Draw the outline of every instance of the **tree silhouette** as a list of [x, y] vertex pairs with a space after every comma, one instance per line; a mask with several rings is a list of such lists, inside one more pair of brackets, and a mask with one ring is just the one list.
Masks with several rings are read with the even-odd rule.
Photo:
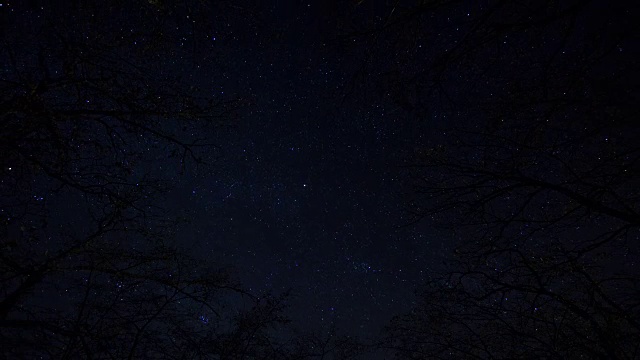
[[[637, 269], [638, 249], [636, 244], [640, 222], [638, 211], [637, 173], [640, 154], [631, 137], [625, 137], [625, 127], [606, 126], [607, 133], [582, 127], [569, 137], [569, 128], [545, 127], [546, 122], [527, 124], [527, 128], [494, 129], [492, 133], [465, 134], [449, 146], [422, 152], [416, 187], [419, 198], [414, 201], [414, 214], [446, 223], [461, 239], [445, 274], [434, 277], [421, 293], [422, 304], [414, 313], [396, 319], [391, 325], [387, 341], [403, 353], [421, 353], [427, 357], [530, 358], [637, 358], [637, 339], [640, 334], [638, 300], [640, 280]], [[615, 138], [615, 147], [607, 144]]]
[[500, 1], [474, 5], [429, 1], [411, 5], [394, 2], [376, 24], [354, 32], [369, 46], [363, 68], [387, 100], [382, 104], [399, 108], [408, 116], [430, 121], [432, 133], [416, 139], [414, 158], [406, 166], [412, 176], [409, 209], [414, 221], [425, 221], [442, 226], [456, 239], [455, 252], [442, 273], [435, 273], [419, 294], [422, 302], [411, 313], [396, 317], [379, 344], [399, 358], [577, 358], [625, 359], [638, 358], [640, 331], [637, 229], [640, 225], [638, 168], [640, 153], [636, 140], [638, 67], [632, 55], [637, 49], [630, 11], [598, 2], [548, 2], [524, 4]]
[[[163, 206], [163, 197], [182, 170], [203, 164], [216, 153], [216, 148], [204, 138], [222, 122], [231, 120], [237, 99], [216, 99], [179, 78], [181, 66], [193, 65], [199, 49], [195, 44], [182, 52], [173, 43], [173, 19], [190, 19], [179, 25], [196, 31], [194, 23], [207, 13], [199, 2], [187, 2], [171, 8], [158, 2], [133, 2], [85, 7], [78, 5], [57, 9], [16, 6], [14, 15], [4, 15], [3, 27], [12, 30], [3, 32], [0, 124], [0, 351], [5, 358], [275, 358], [280, 348], [270, 330], [285, 322], [281, 299], [251, 296], [230, 278], [226, 269], [208, 268], [170, 245], [179, 219]], [[125, 27], [106, 16], [114, 12], [131, 16]]]

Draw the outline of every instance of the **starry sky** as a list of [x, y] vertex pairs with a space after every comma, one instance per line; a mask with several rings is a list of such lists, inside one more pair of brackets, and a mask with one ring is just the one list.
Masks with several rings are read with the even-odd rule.
[[346, 93], [345, 89], [361, 60], [350, 55], [355, 49], [342, 53], [329, 44], [338, 34], [322, 33], [323, 24], [331, 19], [317, 10], [318, 4], [303, 4], [296, 8], [283, 4], [267, 4], [260, 10], [265, 22], [247, 41], [235, 41], [236, 37], [245, 38], [244, 29], [235, 29], [233, 25], [215, 37], [214, 44], [234, 52], [228, 71], [221, 81], [220, 89], [251, 97], [251, 106], [241, 111], [238, 122], [215, 133], [221, 154], [211, 170], [189, 174], [182, 178], [180, 194], [176, 194], [176, 205], [193, 212], [193, 223], [184, 229], [185, 243], [196, 244], [197, 252], [216, 260], [236, 265], [239, 276], [251, 290], [279, 292], [292, 288], [291, 309], [293, 318], [309, 319], [323, 327], [334, 323], [346, 332], [373, 335], [396, 312], [407, 308], [412, 304], [414, 288], [422, 281], [428, 266], [443, 249], [435, 234], [404, 226], [402, 190], [403, 174], [402, 159], [414, 140], [415, 128], [402, 128], [397, 115], [380, 104], [352, 105], [359, 99]]
[[[415, 33], [376, 37], [365, 30], [381, 26], [395, 9], [391, 2], [348, 3], [264, 1], [214, 7], [213, 21], [202, 28], [179, 26], [164, 35], [174, 45], [150, 59], [187, 82], [206, 90], [212, 98], [236, 99], [238, 105], [228, 121], [202, 135], [216, 145], [205, 153], [208, 166], [188, 167], [180, 174], [172, 159], [148, 164], [177, 183], [163, 203], [168, 210], [189, 220], [179, 228], [176, 244], [204, 262], [227, 264], [238, 279], [252, 292], [279, 294], [291, 289], [289, 314], [298, 328], [313, 324], [321, 330], [334, 324], [346, 334], [375, 335], [393, 315], [410, 309], [415, 303], [414, 292], [451, 251], [451, 239], [425, 222], [413, 224], [405, 212], [409, 178], [404, 164], [427, 139], [436, 135], [433, 129], [453, 120], [440, 116], [443, 104], [434, 102], [428, 119], [418, 117], [420, 109], [404, 104], [378, 86], [386, 84], [382, 69], [409, 73], [436, 60], [430, 54], [453, 48], [468, 24], [465, 19], [478, 13], [480, 4], [456, 6], [449, 17], [437, 18], [423, 30], [436, 40], [428, 43]], [[489, 81], [479, 86], [466, 83], [465, 71], [474, 71], [473, 65], [444, 80], [444, 86], [453, 97], [492, 92], [501, 85]], [[3, 16], [23, 16], [25, 28], [63, 10], [4, 4]], [[112, 26], [121, 29], [136, 23], [115, 8], [111, 16]], [[145, 45], [145, 38], [133, 39], [130, 49]], [[504, 39], [504, 47], [508, 48], [510, 39]]]
[[[68, 32], [61, 37], [77, 38], [85, 46], [104, 44], [111, 35], [115, 50], [132, 64], [161, 68], [160, 76], [174, 77], [202, 90], [213, 99], [234, 101], [234, 112], [217, 127], [203, 130], [201, 135], [216, 146], [204, 150], [205, 166], [179, 168], [163, 151], [135, 171], [152, 173], [177, 185], [161, 202], [170, 215], [188, 219], [175, 236], [176, 245], [205, 263], [227, 266], [244, 287], [254, 294], [270, 293], [276, 296], [290, 290], [288, 315], [301, 330], [324, 330], [334, 325], [344, 334], [375, 335], [394, 314], [409, 309], [414, 301], [413, 293], [444, 246], [433, 231], [405, 226], [402, 164], [421, 132], [421, 125], [401, 122], [401, 112], [389, 101], [374, 101], [358, 94], [354, 82], [367, 59], [361, 55], [368, 45], [351, 36], [350, 23], [354, 6], [320, 2], [245, 2], [235, 5], [224, 2], [210, 7], [207, 14], [192, 13], [186, 6], [168, 16], [164, 30], [147, 29], [140, 16], [153, 16], [154, 9], [164, 10], [160, 1], [139, 6], [146, 14], [129, 13], [115, 6], [62, 8], [46, 4], [2, 4], [1, 11], [9, 36], [25, 43], [15, 50], [30, 54], [38, 51], [37, 43], [50, 41], [41, 31], [57, 19], [65, 19], [54, 28]], [[61, 197], [54, 211], [61, 217], [58, 221], [82, 229], [82, 220], [74, 220], [79, 201]], [[36, 200], [53, 202], [54, 196], [34, 186]], [[31, 63], [3, 64], [3, 72], [13, 73], [15, 67], [26, 70]], [[386, 6], [361, 15], [365, 20], [390, 11]], [[146, 48], [156, 37], [163, 45], [154, 52]], [[40, 54], [55, 67], [59, 65], [55, 55]], [[98, 28], [107, 33], [92, 31], [93, 20]], [[154, 146], [142, 138], [141, 147]]]

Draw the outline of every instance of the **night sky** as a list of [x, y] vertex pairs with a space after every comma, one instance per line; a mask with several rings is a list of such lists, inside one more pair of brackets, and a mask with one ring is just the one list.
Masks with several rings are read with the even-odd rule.
[[[414, 291], [437, 256], [441, 255], [443, 244], [432, 231], [422, 231], [419, 226], [405, 227], [402, 161], [410, 154], [423, 126], [400, 121], [402, 112], [388, 100], [373, 102], [354, 93], [354, 75], [367, 60], [360, 54], [367, 45], [361, 46], [348, 28], [342, 29], [338, 22], [349, 23], [349, 11], [341, 13], [340, 4], [265, 2], [238, 6], [216, 5], [205, 17], [213, 23], [190, 29], [186, 14], [168, 16], [177, 24], [159, 37], [168, 44], [158, 52], [129, 58], [140, 65], [150, 61], [185, 82], [203, 89], [211, 98], [237, 101], [232, 117], [203, 134], [216, 146], [205, 150], [206, 166], [180, 168], [160, 150], [154, 161], [143, 166], [140, 171], [151, 171], [177, 184], [163, 204], [170, 214], [186, 216], [189, 223], [181, 228], [175, 243], [203, 261], [231, 266], [234, 275], [254, 294], [266, 292], [276, 295], [291, 289], [290, 314], [298, 327], [328, 328], [334, 323], [342, 333], [375, 335], [394, 314], [411, 306]], [[4, 4], [2, 11], [13, 27], [9, 31], [39, 37], [38, 28], [57, 16], [67, 16], [70, 23], [86, 14], [64, 15], [64, 8]], [[123, 46], [128, 52], [145, 45], [144, 29], [135, 16], [112, 7], [109, 14], [97, 15], [115, 32], [130, 30], [131, 36]], [[71, 205], [62, 216], [72, 220], [75, 211]], [[65, 27], [73, 37], [87, 30]]]
[[[223, 30], [212, 45], [232, 52], [233, 61], [220, 85], [220, 91], [230, 91], [253, 99], [250, 107], [240, 110], [240, 118], [233, 127], [219, 130], [216, 137], [221, 153], [212, 170], [188, 175], [181, 179], [181, 190], [176, 204], [193, 212], [193, 222], [185, 231], [185, 243], [194, 244], [211, 258], [238, 266], [238, 274], [251, 290], [280, 292], [291, 288], [293, 313], [322, 327], [335, 322], [339, 329], [368, 335], [376, 333], [394, 312], [407, 308], [413, 300], [413, 292], [429, 265], [443, 249], [435, 234], [404, 226], [402, 188], [402, 157], [411, 147], [419, 127], [402, 125], [393, 109], [380, 104], [352, 104], [360, 99], [345, 93], [352, 72], [359, 67], [361, 59], [355, 57], [358, 47], [343, 53], [335, 50], [337, 33], [323, 33], [323, 24], [331, 20], [331, 15], [322, 13], [315, 5], [266, 4], [259, 10], [264, 22], [255, 34], [246, 34], [241, 24]], [[249, 39], [242, 41], [235, 40], [235, 36]]]
[[[334, 326], [340, 334], [376, 337], [393, 316], [408, 311], [419, 302], [415, 294], [434, 272], [446, 266], [459, 234], [437, 228], [427, 217], [419, 221], [409, 212], [415, 181], [408, 166], [422, 150], [446, 138], [453, 127], [477, 130], [509, 111], [511, 94], [526, 94], [528, 76], [535, 80], [536, 56], [549, 60], [550, 89], [543, 90], [553, 93], [557, 84], [570, 83], [562, 77], [592, 58], [602, 43], [617, 50], [589, 72], [606, 78], [631, 63], [635, 49], [617, 38], [633, 18], [628, 11], [598, 1], [586, 6], [572, 22], [573, 32], [564, 34], [564, 25], [551, 25], [542, 32], [528, 32], [526, 24], [509, 29], [480, 25], [486, 18], [525, 19], [524, 10], [489, 2], [452, 3], [418, 16], [419, 2], [297, 2], [275, 1], [224, 3], [206, 6], [206, 12], [178, 6], [166, 13], [160, 30], [144, 28], [148, 23], [139, 16], [170, 8], [161, 1], [148, 1], [140, 14], [123, 12], [117, 5], [101, 7], [110, 11], [96, 15], [106, 36], [99, 44], [107, 42], [110, 34], [129, 34], [113, 50], [137, 66], [163, 70], [159, 77], [176, 78], [210, 98], [232, 104], [217, 126], [184, 135], [204, 138], [212, 146], [201, 148], [204, 164], [187, 162], [185, 166], [145, 140], [137, 142], [141, 150], [149, 145], [148, 161], [138, 163], [132, 173], [151, 173], [174, 184], [160, 200], [168, 216], [184, 218], [173, 240], [176, 246], [205, 264], [226, 266], [250, 293], [280, 295], [290, 290], [287, 313], [295, 329], [324, 331]], [[38, 46], [28, 42], [47, 37], [38, 28], [67, 15], [69, 20], [60, 27], [74, 36], [103, 36], [73, 24], [76, 18], [92, 13], [89, 6], [70, 13], [53, 5], [1, 3], [4, 38], [25, 39], [22, 50], [37, 52]], [[73, 199], [50, 193], [54, 222], [82, 228]], [[533, 108], [518, 113], [523, 124], [546, 109]], [[152, 42], [147, 34], [156, 34], [160, 47], [138, 51]], [[16, 65], [7, 61], [1, 69], [8, 79]], [[180, 133], [178, 122], [163, 125]], [[458, 44], [470, 47], [468, 53], [460, 52]], [[585, 99], [593, 88], [584, 85]], [[446, 69], [442, 64], [445, 60], [455, 64]], [[53, 56], [51, 68], [61, 66]], [[40, 187], [37, 177], [31, 191]], [[528, 19], [538, 19], [536, 9]], [[611, 25], [619, 20], [621, 30]]]

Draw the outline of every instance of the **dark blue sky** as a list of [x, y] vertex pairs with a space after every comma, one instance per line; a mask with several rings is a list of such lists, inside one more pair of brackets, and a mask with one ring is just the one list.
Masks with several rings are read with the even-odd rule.
[[[542, 92], [565, 105], [589, 96], [589, 82], [574, 95], [571, 90], [583, 81], [579, 64], [588, 63], [593, 53], [604, 54], [602, 62], [583, 72], [598, 79], [616, 76], [627, 67], [627, 46], [613, 44], [619, 33], [611, 17], [598, 16], [609, 8], [596, 2], [580, 10], [580, 17], [542, 27], [526, 21], [545, 12], [545, 8], [529, 17], [524, 9], [504, 5], [496, 16], [490, 2], [451, 2], [445, 7], [423, 12], [408, 5], [402, 13], [397, 2], [369, 1], [348, 3], [264, 1], [215, 4], [208, 14], [191, 13], [178, 5], [162, 25], [163, 33], [143, 27], [149, 23], [110, 5], [110, 14], [99, 14], [97, 30], [113, 28], [113, 34], [96, 34], [75, 25], [72, 15], [63, 22], [71, 28], [65, 36], [89, 47], [93, 35], [97, 44], [111, 43], [109, 37], [124, 33], [112, 51], [150, 72], [159, 69], [167, 73], [152, 74], [162, 81], [175, 77], [199, 90], [205, 97], [233, 102], [233, 111], [223, 117], [220, 125], [189, 136], [201, 136], [216, 145], [205, 150], [206, 166], [188, 167], [182, 173], [175, 158], [167, 158], [163, 148], [154, 160], [135, 169], [175, 181], [178, 186], [160, 200], [169, 214], [187, 219], [176, 234], [176, 244], [204, 263], [226, 265], [250, 292], [279, 294], [291, 290], [289, 317], [303, 330], [326, 329], [334, 323], [342, 334], [375, 335], [392, 316], [415, 306], [414, 293], [452, 252], [452, 236], [424, 221], [414, 225], [405, 210], [413, 189], [407, 165], [425, 148], [446, 137], [446, 128], [484, 129], [488, 118], [499, 119], [504, 113], [523, 123], [546, 116], [547, 103], [527, 104], [529, 97]], [[38, 33], [38, 26], [67, 15], [64, 9], [29, 5], [0, 8], [15, 39], [47, 43], [49, 34]], [[35, 63], [38, 47], [28, 42], [23, 57]], [[140, 7], [142, 14], [152, 14], [163, 2], [152, 1]], [[18, 68], [28, 74], [31, 64], [3, 65], [3, 74]], [[68, 202], [69, 209], [58, 208], [61, 218], [73, 218], [75, 203]], [[50, 68], [65, 68], [60, 59], [52, 58]], [[154, 146], [141, 139], [134, 147]], [[593, 47], [583, 39], [595, 38]], [[512, 100], [522, 102], [514, 111]], [[92, 13], [81, 8], [80, 16]], [[549, 77], [539, 84], [540, 74]], [[494, 16], [485, 28], [485, 19]]]
[[233, 58], [217, 90], [237, 93], [251, 104], [241, 109], [235, 124], [215, 130], [221, 156], [210, 168], [181, 178], [180, 206], [192, 212], [192, 222], [182, 235], [188, 245], [194, 243], [203, 257], [237, 266], [237, 274], [251, 290], [277, 293], [292, 288], [291, 304], [294, 316], [325, 326], [335, 321], [340, 329], [372, 335], [395, 313], [411, 306], [414, 288], [422, 282], [431, 262], [441, 253], [441, 243], [434, 233], [413, 227], [403, 227], [407, 222], [403, 215], [403, 157], [410, 153], [419, 132], [402, 124], [399, 111], [389, 104], [362, 104], [361, 99], [343, 92], [353, 75], [349, 72], [361, 66], [356, 46], [344, 52], [336, 52], [338, 33], [322, 32], [322, 15], [314, 12], [315, 5], [292, 8], [283, 6], [261, 10], [263, 23], [250, 35], [238, 23], [216, 36], [215, 45], [230, 49]]

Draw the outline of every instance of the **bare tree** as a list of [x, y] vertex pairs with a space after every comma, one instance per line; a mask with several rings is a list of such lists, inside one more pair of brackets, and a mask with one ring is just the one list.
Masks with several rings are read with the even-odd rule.
[[[14, 6], [13, 18], [5, 17], [1, 57], [0, 110], [0, 351], [5, 358], [274, 358], [278, 346], [267, 329], [285, 323], [280, 300], [270, 297], [259, 299], [241, 289], [224, 268], [209, 268], [169, 245], [174, 237], [178, 219], [163, 206], [164, 196], [182, 170], [203, 164], [216, 155], [216, 147], [205, 138], [220, 124], [231, 119], [239, 100], [219, 98], [200, 90], [191, 80], [180, 78], [182, 66], [195, 66], [200, 49], [195, 44], [182, 52], [175, 43], [173, 27], [182, 26], [194, 32], [206, 11], [199, 2], [186, 2], [172, 8], [159, 2], [133, 2], [86, 7], [79, 5], [58, 9]], [[114, 13], [127, 25], [115, 22], [107, 15]], [[192, 33], [193, 39], [206, 34]]]
[[627, 359], [639, 358], [640, 318], [640, 279], [638, 275], [640, 210], [639, 174], [640, 149], [637, 145], [638, 66], [628, 52], [637, 52], [636, 33], [629, 10], [596, 2], [492, 2], [470, 6], [455, 2], [426, 1], [411, 5], [393, 3], [375, 25], [353, 33], [357, 41], [363, 39], [369, 49], [362, 71], [377, 82], [386, 107], [395, 106], [430, 125], [431, 133], [416, 139], [414, 158], [405, 164], [411, 176], [408, 204], [413, 220], [443, 226], [455, 240], [454, 253], [442, 273], [435, 273], [419, 294], [423, 302], [410, 313], [394, 319], [380, 345], [400, 358], [580, 358]]
[[522, 128], [496, 129], [491, 133], [465, 134], [449, 145], [422, 152], [417, 177], [413, 211], [416, 216], [427, 217], [447, 226], [460, 240], [446, 272], [433, 278], [421, 293], [422, 303], [413, 313], [396, 319], [390, 328], [386, 345], [400, 349], [401, 354], [420, 354], [424, 357], [535, 358], [609, 358], [631, 359], [638, 357], [640, 278], [637, 271], [639, 251], [637, 243], [639, 226], [637, 173], [640, 153], [632, 138], [625, 135], [629, 128], [606, 127], [607, 132], [579, 129], [569, 137], [570, 128], [557, 129], [544, 123], [527, 124], [528, 132]]

